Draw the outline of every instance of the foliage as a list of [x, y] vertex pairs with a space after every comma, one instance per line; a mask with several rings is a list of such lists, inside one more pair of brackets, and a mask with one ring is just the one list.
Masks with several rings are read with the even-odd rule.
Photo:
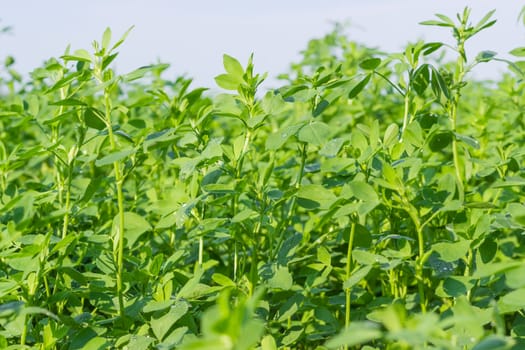
[[[525, 346], [525, 291], [524, 272], [525, 192], [525, 96], [523, 46], [511, 51], [518, 61], [502, 60], [492, 50], [469, 56], [464, 42], [493, 25], [492, 12], [472, 26], [467, 8], [455, 20], [443, 15], [422, 24], [452, 29], [454, 44], [413, 42], [401, 53], [389, 54], [348, 41], [340, 25], [323, 38], [312, 40], [288, 73], [281, 75], [283, 86], [273, 91], [259, 91], [266, 75], [256, 73], [252, 55], [245, 66], [229, 55], [223, 55], [225, 73], [216, 76], [216, 83], [227, 92], [211, 96], [204, 88], [193, 88], [189, 78], [164, 79], [165, 64], [149, 65], [120, 76], [111, 68], [128, 33], [114, 42], [109, 28], [91, 50], [68, 50], [58, 59], [50, 59], [26, 81], [13, 70], [14, 59], [5, 59], [0, 83], [0, 347], [14, 349], [292, 349], [518, 349]], [[479, 64], [506, 62], [510, 70], [497, 82], [468, 81], [468, 73]], [[455, 62], [444, 61], [446, 48], [457, 53]]]

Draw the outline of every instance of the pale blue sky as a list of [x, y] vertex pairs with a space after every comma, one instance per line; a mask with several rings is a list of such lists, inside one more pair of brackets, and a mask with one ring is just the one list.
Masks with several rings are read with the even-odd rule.
[[[152, 63], [159, 59], [172, 65], [168, 78], [184, 74], [195, 78], [196, 85], [214, 87], [213, 77], [222, 72], [222, 53], [237, 56], [244, 65], [251, 51], [255, 53], [254, 59], [256, 72], [268, 71], [270, 78], [286, 71], [290, 63], [295, 60], [310, 38], [322, 36], [330, 30], [334, 21], [350, 21], [353, 25], [349, 31], [351, 39], [392, 52], [399, 51], [407, 42], [422, 38], [431, 41], [446, 41], [452, 43], [449, 29], [420, 26], [418, 22], [434, 18], [435, 12], [453, 16], [467, 5], [473, 8], [473, 20], [477, 21], [489, 10], [496, 9], [497, 24], [474, 39], [468, 48], [473, 57], [478, 51], [490, 49], [505, 57], [512, 48], [525, 45], [525, 28], [516, 21], [523, 4], [515, 0], [368, 0], [267, 0], [263, 1], [235, 0], [200, 1], [158, 0], [91, 0], [86, 2], [60, 0], [40, 1], [19, 0], [3, 2], [0, 12], [0, 27], [7, 25], [14, 27], [12, 34], [0, 36], [0, 59], [12, 54], [17, 60], [16, 68], [24, 74], [38, 66], [47, 58], [60, 56], [69, 43], [73, 50], [80, 48], [90, 49], [92, 40], [99, 40], [105, 28], [110, 26], [115, 36], [120, 36], [129, 26], [136, 26], [120, 50], [120, 54], [116, 61], [116, 68], [119, 73], [124, 73], [140, 66]], [[474, 74], [482, 78], [495, 78], [505, 67], [501, 64], [492, 63], [478, 66]]]

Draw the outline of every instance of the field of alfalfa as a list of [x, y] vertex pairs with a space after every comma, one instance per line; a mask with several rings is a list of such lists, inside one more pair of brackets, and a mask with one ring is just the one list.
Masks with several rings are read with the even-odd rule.
[[[169, 80], [162, 75], [168, 65], [147, 66], [120, 76], [111, 67], [126, 36], [114, 39], [108, 29], [90, 50], [73, 49], [35, 69], [27, 79], [15, 72], [12, 58], [5, 59], [0, 75], [0, 349], [238, 349], [525, 349], [525, 60], [525, 46], [512, 51], [514, 60], [503, 60], [493, 51], [465, 52], [465, 43], [494, 25], [493, 15], [470, 19], [468, 9], [453, 17], [440, 15], [421, 24], [451, 32], [450, 42], [419, 42], [407, 45], [404, 52], [389, 54], [349, 41], [338, 26], [323, 38], [310, 41], [302, 56], [282, 78], [283, 86], [270, 92], [258, 89], [266, 76], [257, 71], [257, 56], [244, 63], [224, 54], [224, 73], [214, 79], [223, 93], [212, 94], [183, 77]], [[496, 83], [471, 80], [471, 69], [496, 63], [507, 70]]]

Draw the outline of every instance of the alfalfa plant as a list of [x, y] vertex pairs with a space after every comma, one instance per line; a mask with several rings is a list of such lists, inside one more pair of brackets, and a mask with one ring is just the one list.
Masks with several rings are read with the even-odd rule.
[[471, 146], [480, 147], [475, 140], [467, 136], [461, 135], [458, 131], [458, 110], [460, 106], [461, 93], [466, 84], [465, 77], [468, 72], [480, 62], [486, 62], [492, 59], [496, 54], [494, 51], [483, 51], [476, 57], [475, 61], [470, 64], [466, 53], [465, 43], [470, 39], [481, 31], [494, 25], [497, 20], [490, 20], [495, 10], [489, 11], [475, 26], [470, 23], [470, 18], [471, 10], [466, 7], [461, 14], [457, 14], [458, 23], [456, 23], [450, 18], [441, 14], [437, 14], [438, 20], [432, 20], [421, 22], [424, 25], [428, 25], [451, 28], [456, 42], [455, 46], [448, 46], [457, 53], [457, 56], [454, 68], [454, 72], [447, 77], [447, 82], [452, 93], [445, 105], [451, 124], [453, 161], [454, 165], [457, 184], [458, 197], [461, 203], [464, 203], [465, 191], [465, 166], [463, 161], [461, 160], [458, 148], [458, 141], [462, 141]]
[[[234, 139], [230, 157], [230, 167], [235, 182], [243, 178], [243, 167], [245, 159], [249, 152], [252, 140], [258, 128], [262, 126], [267, 118], [256, 95], [259, 87], [266, 78], [266, 74], [254, 74], [253, 53], [249, 58], [245, 69], [235, 57], [224, 54], [223, 59], [223, 64], [226, 72], [215, 77], [216, 84], [225, 90], [236, 91], [236, 94], [224, 96], [223, 104], [218, 107], [216, 115], [238, 119], [242, 125], [242, 133]], [[253, 244], [250, 278], [252, 289], [256, 287], [258, 276], [257, 270], [258, 258], [258, 243], [262, 225], [262, 216], [254, 228], [252, 238]], [[237, 280], [238, 260], [238, 254], [237, 239], [235, 237], [233, 251], [233, 279]], [[239, 193], [235, 192], [231, 201], [231, 213], [233, 219], [239, 212]], [[199, 243], [200, 251], [202, 251], [203, 241], [201, 236]]]
[[118, 87], [121, 77], [116, 76], [110, 66], [118, 54], [115, 50], [122, 44], [132, 28], [127, 31], [118, 42], [110, 46], [112, 34], [109, 28], [104, 32], [101, 42], [93, 41], [94, 54], [83, 49], [77, 50], [73, 53], [62, 56], [65, 61], [76, 61], [78, 69], [85, 70], [89, 69], [97, 86], [95, 91], [102, 91], [103, 110], [89, 107], [85, 109], [84, 118], [90, 120], [93, 126], [102, 125], [107, 134], [110, 148], [110, 153], [94, 162], [96, 166], [103, 166], [112, 164], [116, 192], [118, 212], [113, 234], [113, 253], [116, 266], [116, 293], [118, 297], [119, 316], [123, 317], [125, 313], [123, 278], [123, 261], [125, 241], [124, 233], [125, 227], [125, 207], [123, 191], [124, 180], [123, 165], [124, 159], [136, 151], [132, 148], [123, 148], [117, 141], [115, 131], [115, 121], [113, 115], [115, 108], [112, 98], [114, 92]]

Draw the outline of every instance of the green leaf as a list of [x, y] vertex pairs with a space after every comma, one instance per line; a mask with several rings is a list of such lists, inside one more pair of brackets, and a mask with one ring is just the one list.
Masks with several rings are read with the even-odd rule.
[[316, 107], [312, 113], [313, 117], [317, 117], [323, 113], [330, 105], [329, 101], [328, 101], [324, 99], [320, 101], [320, 102]]
[[302, 241], [303, 236], [298, 233], [294, 233], [296, 234], [291, 235], [285, 240], [280, 249], [277, 257], [277, 261], [279, 265], [286, 266], [290, 260], [294, 257], [295, 253]]
[[112, 164], [121, 160], [127, 157], [136, 152], [136, 150], [132, 148], [131, 148], [120, 151], [111, 153], [95, 161], [95, 166], [100, 167]]
[[423, 46], [422, 51], [424, 56], [426, 56], [434, 52], [443, 46], [444, 46], [444, 44], [440, 42], [431, 42], [429, 43], [425, 43]]
[[428, 140], [429, 148], [434, 152], [439, 152], [450, 144], [452, 143], [452, 139], [453, 135], [452, 132], [446, 131], [442, 131], [444, 132], [439, 132], [434, 134], [431, 136], [429, 142]]
[[288, 319], [294, 315], [299, 310], [299, 306], [304, 302], [304, 296], [300, 294], [295, 294], [283, 302], [280, 307], [276, 314], [277, 322], [282, 322]]
[[150, 349], [150, 347], [151, 343], [155, 342], [155, 339], [149, 336], [139, 335], [132, 335], [129, 342], [126, 347], [129, 349], [138, 349], [136, 350], [143, 349]]
[[97, 109], [89, 107], [84, 109], [83, 118], [85, 123], [88, 127], [93, 128], [97, 130], [102, 130], [106, 128], [106, 125], [103, 113]]
[[261, 341], [261, 350], [278, 350], [276, 342], [272, 335], [265, 335]]
[[293, 284], [293, 278], [287, 267], [281, 266], [275, 271], [273, 276], [268, 280], [268, 287], [274, 289], [286, 290], [290, 290]]
[[353, 321], [349, 326], [336, 336], [326, 342], [325, 346], [329, 349], [338, 349], [345, 346], [351, 347], [364, 344], [382, 338], [382, 333], [378, 325], [372, 322], [360, 321]]
[[129, 82], [143, 78], [146, 74], [155, 70], [161, 68], [165, 67], [166, 68], [170, 66], [167, 64], [163, 64], [161, 65], [150, 65], [141, 67], [133, 71], [122, 76], [123, 81], [128, 82]]
[[223, 64], [226, 71], [228, 73], [234, 77], [239, 80], [242, 80], [242, 76], [244, 75], [244, 70], [242, 66], [239, 62], [238, 60], [233, 57], [226, 54], [224, 54], [223, 57]]
[[476, 279], [479, 279], [487, 277], [492, 276], [512, 270], [522, 266], [522, 263], [514, 261], [506, 261], [504, 262], [492, 262], [488, 264], [481, 264], [477, 268], [475, 272], [472, 277]]
[[[127, 211], [129, 212], [124, 212], [124, 235], [126, 242], [126, 248], [133, 248], [134, 244], [142, 234], [152, 229], [151, 225], [141, 216], [135, 213]], [[119, 225], [119, 215], [117, 214], [113, 220], [113, 224], [115, 228], [115, 232], [117, 232]]]
[[370, 251], [359, 249], [355, 249], [353, 252], [353, 257], [359, 264], [364, 265], [365, 265], [388, 264], [389, 260], [385, 257], [384, 256], [372, 253]]
[[466, 240], [460, 240], [462, 241], [450, 242], [445, 242], [437, 243], [432, 245], [432, 250], [439, 254], [440, 258], [444, 261], [449, 262], [453, 262], [466, 257], [468, 251], [470, 247], [470, 241]]
[[469, 277], [459, 276], [455, 276], [451, 277], [447, 277], [443, 282], [443, 289], [448, 296], [453, 297], [457, 297], [462, 296], [467, 294], [469, 290], [472, 286], [468, 281]]
[[489, 335], [484, 339], [473, 347], [472, 350], [505, 350], [509, 349], [512, 344], [512, 343], [502, 336], [496, 335]]
[[92, 58], [90, 54], [86, 50], [82, 49], [78, 50], [76, 50], [73, 55], [65, 55], [60, 57], [66, 61], [78, 61], [91, 63], [92, 62]]
[[126, 31], [121, 37], [113, 46], [109, 51], [110, 52], [114, 51], [117, 48], [124, 42], [131, 31], [133, 30], [134, 26], [129, 27]]
[[373, 266], [371, 265], [365, 265], [360, 268], [356, 271], [351, 274], [350, 278], [345, 281], [342, 288], [346, 289], [351, 288], [365, 278], [371, 270]]
[[291, 137], [296, 135], [300, 129], [305, 125], [303, 124], [297, 124], [295, 125], [288, 126], [277, 132], [270, 135], [266, 140], [266, 144], [265, 146], [267, 150], [274, 150], [278, 149], [284, 145], [287, 140]]
[[231, 182], [233, 183], [229, 183], [221, 184], [220, 183], [214, 184], [208, 184], [202, 187], [202, 188], [205, 192], [218, 194], [222, 194], [235, 193], [235, 183]]
[[525, 308], [525, 288], [521, 288], [516, 290], [515, 290], [504, 295], [498, 300], [498, 305], [500, 313], [506, 313], [515, 312], [521, 310]]
[[498, 250], [498, 246], [497, 242], [489, 237], [486, 237], [482, 244], [479, 247], [479, 251], [482, 262], [486, 264], [490, 262], [495, 257]]
[[84, 106], [87, 104], [86, 103], [80, 100], [73, 98], [68, 98], [66, 99], [65, 99], [57, 101], [50, 103], [50, 105], [63, 106]]
[[373, 74], [369, 74], [364, 78], [352, 88], [348, 95], [348, 98], [351, 99], [355, 98], [366, 86], [370, 80], [372, 75]]
[[399, 126], [395, 123], [391, 123], [387, 128], [384, 134], [383, 141], [383, 145], [388, 148], [394, 145], [396, 142], [399, 136]]
[[301, 187], [297, 194], [298, 200], [298, 204], [303, 207], [309, 209], [316, 209], [314, 208], [326, 209], [330, 207], [332, 203], [338, 199], [333, 192], [325, 188], [321, 185], [315, 184], [309, 184]]
[[525, 205], [524, 205], [520, 203], [510, 203], [507, 207], [508, 212], [510, 215], [513, 221], [519, 225], [521, 225], [525, 226]]
[[223, 350], [232, 349], [232, 341], [230, 337], [226, 336], [212, 335], [207, 336], [209, 337], [198, 339], [193, 339], [187, 342], [184, 341], [182, 345], [178, 348], [181, 350]]
[[194, 276], [189, 279], [186, 283], [179, 291], [177, 294], [177, 298], [188, 298], [192, 296], [197, 288], [204, 272], [203, 269], [198, 269], [194, 275]]
[[498, 188], [513, 187], [518, 186], [516, 187], [525, 186], [525, 178], [519, 177], [507, 177], [503, 179], [495, 181], [492, 185], [491, 187], [494, 188]]
[[328, 125], [324, 123], [319, 121], [314, 121], [316, 122], [309, 123], [300, 129], [298, 136], [299, 141], [318, 146], [321, 146], [328, 142], [331, 135], [332, 134], [331, 129]]
[[498, 55], [497, 54], [495, 51], [486, 50], [481, 52], [476, 56], [476, 61], [479, 62], [488, 62]]
[[434, 89], [434, 91], [440, 91], [444, 94], [446, 98], [450, 100], [451, 96], [450, 91], [444, 79], [439, 71], [435, 68], [431, 66], [432, 74], [432, 78], [431, 83]]
[[[324, 145], [320, 151], [319, 152], [320, 155], [331, 158], [336, 156], [343, 145], [347, 140], [343, 138], [332, 138], [326, 143]], [[323, 162], [322, 167], [324, 164]]]
[[412, 86], [418, 95], [423, 96], [425, 91], [429, 85], [431, 78], [430, 74], [431, 70], [428, 64], [423, 64], [414, 71], [411, 82]]
[[242, 222], [249, 219], [254, 218], [258, 216], [258, 213], [255, 211], [251, 209], [244, 209], [233, 217], [231, 220], [232, 223], [237, 223]]
[[214, 273], [211, 277], [213, 281], [222, 286], [229, 287], [235, 287], [236, 285], [230, 278], [222, 274], [218, 273]]
[[92, 337], [87, 343], [83, 345], [82, 349], [85, 350], [100, 350], [107, 349], [109, 344], [109, 343], [105, 338], [99, 337]]
[[478, 141], [474, 138], [469, 136], [463, 135], [456, 133], [454, 133], [455, 136], [457, 140], [459, 140], [472, 147], [475, 149], [479, 149], [480, 148], [479, 141]]
[[101, 48], [106, 52], [109, 47], [112, 35], [111, 30], [109, 27], [104, 31], [101, 43]]
[[171, 307], [175, 301], [175, 300], [171, 299], [170, 300], [158, 301], [153, 300], [148, 302], [144, 307], [142, 311], [145, 313], [149, 313], [158, 311], [162, 311], [167, 309]]
[[434, 20], [427, 20], [429, 21], [425, 21], [418, 23], [421, 25], [437, 26], [448, 27], [452, 27], [454, 26], [447, 23]]
[[509, 53], [514, 56], [519, 57], [525, 57], [525, 47], [519, 47], [510, 51]]
[[101, 350], [106, 349], [108, 344], [106, 343], [105, 339], [97, 336], [97, 332], [91, 327], [87, 327], [80, 330], [73, 335], [70, 344], [69, 349], [73, 350], [88, 349], [88, 348], [97, 350]]
[[359, 67], [365, 70], [375, 70], [381, 63], [381, 59], [377, 58], [370, 58], [362, 61], [359, 65]]
[[495, 9], [493, 10], [489, 11], [475, 26], [478, 32], [480, 29], [481, 28], [486, 28], [486, 25], [489, 20], [495, 12], [496, 11]]
[[157, 318], [153, 317], [150, 322], [151, 328], [154, 334], [158, 340], [162, 340], [168, 335], [170, 330], [180, 318], [186, 314], [189, 308], [187, 302], [179, 300], [172, 306], [166, 314]]
[[523, 277], [525, 273], [525, 265], [521, 266], [517, 267], [519, 268], [512, 269], [506, 272], [505, 273], [505, 284], [510, 288], [515, 289], [519, 289], [525, 287], [525, 280]]
[[448, 17], [444, 15], [440, 14], [435, 14], [435, 16], [442, 20], [441, 21], [437, 21], [433, 20], [428, 21], [420, 22], [420, 24], [425, 25], [431, 25], [449, 27], [455, 27], [455, 25], [453, 21]]
[[215, 81], [219, 87], [220, 87], [227, 90], [237, 90], [239, 86], [242, 82], [242, 80], [230, 74], [221, 74], [215, 77]]
[[363, 181], [357, 181], [355, 180], [351, 182], [350, 181], [349, 185], [352, 194], [357, 198], [363, 201], [372, 202], [377, 202], [378, 198], [377, 194], [374, 188], [369, 184]]
[[451, 201], [447, 201], [444, 206], [439, 209], [440, 211], [445, 212], [456, 211], [460, 210], [463, 206], [463, 203], [459, 200], [449, 200]]

